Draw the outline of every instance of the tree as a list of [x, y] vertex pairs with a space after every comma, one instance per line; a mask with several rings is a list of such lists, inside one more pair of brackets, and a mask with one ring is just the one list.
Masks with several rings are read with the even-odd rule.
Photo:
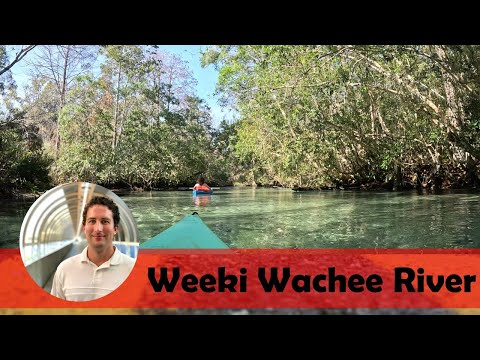
[[0, 94], [2, 94], [6, 87], [5, 83], [12, 85], [13, 81], [10, 71], [12, 67], [23, 59], [30, 51], [34, 49], [36, 45], [23, 45], [18, 49], [13, 49], [14, 53], [15, 52], [13, 60], [10, 61], [9, 58], [7, 49], [5, 45], [0, 45]]
[[[96, 46], [72, 45], [43, 45], [38, 47], [35, 56], [29, 63], [33, 79], [42, 84], [52, 84], [55, 90], [57, 96], [55, 105], [57, 109], [57, 115], [67, 103], [67, 95], [75, 79], [79, 76], [84, 74], [90, 70], [96, 57]], [[58, 128], [58, 116], [55, 116], [54, 141], [55, 156], [58, 156], [58, 152], [60, 148], [60, 136]]]

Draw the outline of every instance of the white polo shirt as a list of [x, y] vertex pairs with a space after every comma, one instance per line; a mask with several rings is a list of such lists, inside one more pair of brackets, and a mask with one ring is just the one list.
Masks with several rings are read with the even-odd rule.
[[90, 261], [87, 256], [87, 247], [80, 253], [61, 262], [57, 268], [52, 285], [51, 294], [60, 298], [72, 301], [85, 301], [97, 299], [110, 293], [122, 284], [129, 275], [135, 263], [135, 259], [122, 253], [116, 248], [111, 258], [107, 261], [99, 266]]

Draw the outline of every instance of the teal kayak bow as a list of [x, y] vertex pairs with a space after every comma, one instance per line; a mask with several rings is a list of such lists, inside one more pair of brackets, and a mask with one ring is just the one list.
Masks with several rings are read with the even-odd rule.
[[153, 249], [157, 248], [176, 249], [216, 249], [229, 248], [203, 221], [195, 211], [193, 214], [185, 216], [185, 217], [167, 229], [139, 245], [140, 249]]

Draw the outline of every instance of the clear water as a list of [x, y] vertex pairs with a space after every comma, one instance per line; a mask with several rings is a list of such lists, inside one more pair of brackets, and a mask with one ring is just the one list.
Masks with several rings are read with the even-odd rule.
[[178, 221], [186, 214], [197, 211], [207, 225], [225, 242], [232, 248], [416, 248], [421, 247], [444, 248], [475, 248], [480, 246], [480, 193], [461, 193], [437, 195], [420, 195], [416, 193], [322, 191], [298, 193], [288, 190], [266, 189], [233, 189], [216, 191], [212, 196], [194, 199], [189, 192], [161, 192], [136, 194], [122, 197], [132, 211], [138, 223], [143, 242]]
[[[456, 192], [439, 195], [429, 195], [416, 193], [325, 191], [297, 193], [290, 190], [241, 188], [215, 190], [213, 195], [194, 198], [190, 191], [148, 192], [120, 195], [132, 212], [138, 224], [141, 242], [145, 241], [172, 225], [186, 215], [197, 211], [206, 224], [231, 248], [444, 248], [480, 248], [480, 193]], [[0, 247], [18, 247], [18, 236], [23, 219], [30, 205], [23, 202], [3, 202], [0, 206], [1, 234]]]
[[21, 226], [24, 218], [33, 202], [34, 201], [16, 201], [0, 199], [0, 248], [19, 248], [19, 238]]

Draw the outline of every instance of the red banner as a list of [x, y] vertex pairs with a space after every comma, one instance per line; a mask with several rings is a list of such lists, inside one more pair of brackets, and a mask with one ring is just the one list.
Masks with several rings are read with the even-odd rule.
[[190, 308], [204, 309], [211, 308], [445, 308], [480, 308], [480, 279], [476, 278], [480, 271], [480, 250], [370, 249], [250, 249], [204, 250], [140, 250], [135, 267], [128, 278], [117, 290], [100, 299], [86, 302], [72, 302], [59, 299], [47, 293], [34, 282], [25, 268], [18, 249], [0, 249], [0, 308], [17, 309], [36, 308], [133, 309]]

